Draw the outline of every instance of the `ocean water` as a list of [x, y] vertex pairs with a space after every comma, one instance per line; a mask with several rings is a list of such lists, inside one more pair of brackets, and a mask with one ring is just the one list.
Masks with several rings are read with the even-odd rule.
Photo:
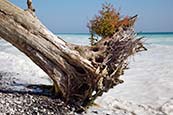
[[167, 45], [173, 45], [173, 33], [141, 33], [143, 34], [139, 34], [139, 36], [143, 36], [145, 38], [146, 42], [146, 43], [150, 44], [154, 44]]
[[89, 39], [87, 39], [91, 36], [87, 33], [68, 33], [64, 34], [55, 34], [60, 37], [66, 41], [72, 43], [82, 45], [89, 45]]
[[[173, 33], [139, 33], [137, 37], [144, 37], [143, 41], [144, 41], [145, 44], [149, 45], [153, 44], [164, 45], [173, 45]], [[55, 34], [58, 36], [62, 38], [66, 41], [68, 41], [68, 42], [77, 44], [82, 45], [89, 45], [89, 39], [88, 39], [90, 36], [90, 34], [86, 33], [62, 33], [64, 34], [60, 33], [59, 34]]]
[[[139, 53], [132, 57], [128, 58], [129, 64], [129, 68], [121, 78], [124, 82], [124, 83], [115, 87], [100, 97], [95, 101], [98, 106], [93, 106], [89, 108], [85, 114], [90, 115], [109, 115], [169, 115], [173, 115], [173, 33], [144, 33], [137, 36], [138, 37], [144, 36], [143, 41], [148, 51], [143, 52]], [[17, 78], [17, 83], [22, 84], [46, 84], [50, 85], [52, 83], [46, 74], [38, 67], [28, 58], [18, 50], [8, 43], [1, 39], [0, 42], [0, 73], [18, 73], [11, 77]], [[56, 34], [66, 41], [77, 44], [85, 45], [89, 45], [89, 34]], [[22, 89], [21, 85], [19, 89]]]

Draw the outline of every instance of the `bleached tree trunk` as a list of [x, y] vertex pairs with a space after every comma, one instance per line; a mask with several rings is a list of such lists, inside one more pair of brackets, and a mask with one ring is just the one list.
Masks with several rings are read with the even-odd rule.
[[[65, 102], [76, 105], [81, 106], [85, 106], [96, 97], [122, 81], [118, 79], [123, 72], [127, 65], [126, 61], [127, 57], [142, 49], [143, 48], [142, 44], [139, 39], [134, 40], [134, 32], [132, 28], [129, 28], [128, 31], [121, 31], [113, 36], [111, 39], [103, 39], [99, 41], [96, 45], [92, 47], [88, 46], [80, 46], [68, 43], [63, 40], [55, 35], [51, 32], [38, 20], [36, 16], [32, 15], [32, 13], [27, 10], [25, 11], [17, 7], [6, 0], [0, 0], [0, 37], [4, 39], [9, 42], [17, 48], [24, 53], [35, 63], [48, 74], [49, 77], [53, 80], [54, 84], [55, 91]], [[116, 45], [118, 42], [122, 46]], [[97, 94], [93, 94], [94, 91]], [[105, 44], [109, 43], [110, 45]]]

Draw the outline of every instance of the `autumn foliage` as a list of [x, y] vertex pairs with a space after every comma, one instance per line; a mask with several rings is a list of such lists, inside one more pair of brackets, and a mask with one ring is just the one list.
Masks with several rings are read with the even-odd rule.
[[102, 5], [102, 9], [99, 11], [99, 15], [96, 15], [93, 19], [89, 21], [88, 26], [89, 30], [92, 36], [93, 35], [97, 35], [104, 38], [106, 37], [110, 37], [111, 36], [116, 32], [118, 31], [121, 26], [123, 28], [130, 25], [130, 22], [128, 17], [126, 15], [126, 17], [122, 19], [120, 16], [120, 13], [115, 10], [112, 4], [108, 3], [106, 3]]

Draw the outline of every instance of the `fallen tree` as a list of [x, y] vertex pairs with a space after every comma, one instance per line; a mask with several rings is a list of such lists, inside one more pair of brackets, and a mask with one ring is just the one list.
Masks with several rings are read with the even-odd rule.
[[133, 28], [133, 25], [137, 16], [128, 18], [128, 21], [131, 22], [131, 25], [118, 29], [113, 35], [102, 39], [98, 41], [95, 45], [91, 46], [82, 46], [69, 43], [66, 42], [49, 31], [37, 18], [34, 14], [34, 10], [31, 4], [28, 1], [28, 10], [23, 10], [17, 7], [6, 0], [0, 0], [0, 37], [4, 39], [9, 42], [18, 49], [25, 54], [36, 64], [47, 73], [49, 77], [53, 80], [54, 86], [53, 84], [54, 92], [58, 98], [62, 99], [68, 104], [72, 105], [76, 108], [80, 108], [88, 106], [97, 96], [101, 96], [103, 92], [107, 92], [111, 88], [116, 85], [123, 82], [119, 78], [120, 75], [122, 75], [128, 64], [127, 59], [130, 56], [140, 51], [145, 50], [141, 41], [141, 38], [135, 39], [136, 35]]

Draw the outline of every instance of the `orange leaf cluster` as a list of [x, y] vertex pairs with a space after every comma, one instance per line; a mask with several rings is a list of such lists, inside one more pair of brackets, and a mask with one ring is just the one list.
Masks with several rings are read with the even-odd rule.
[[104, 4], [103, 3], [102, 10], [99, 11], [99, 15], [96, 15], [93, 19], [89, 21], [88, 26], [90, 33], [95, 35], [95, 34], [102, 37], [109, 37], [113, 35], [117, 30], [118, 32], [118, 30], [121, 26], [122, 28], [130, 25], [130, 22], [128, 17], [126, 17], [123, 19], [120, 18], [120, 16], [119, 12], [118, 12], [114, 9], [113, 5], [112, 5], [108, 3]]

